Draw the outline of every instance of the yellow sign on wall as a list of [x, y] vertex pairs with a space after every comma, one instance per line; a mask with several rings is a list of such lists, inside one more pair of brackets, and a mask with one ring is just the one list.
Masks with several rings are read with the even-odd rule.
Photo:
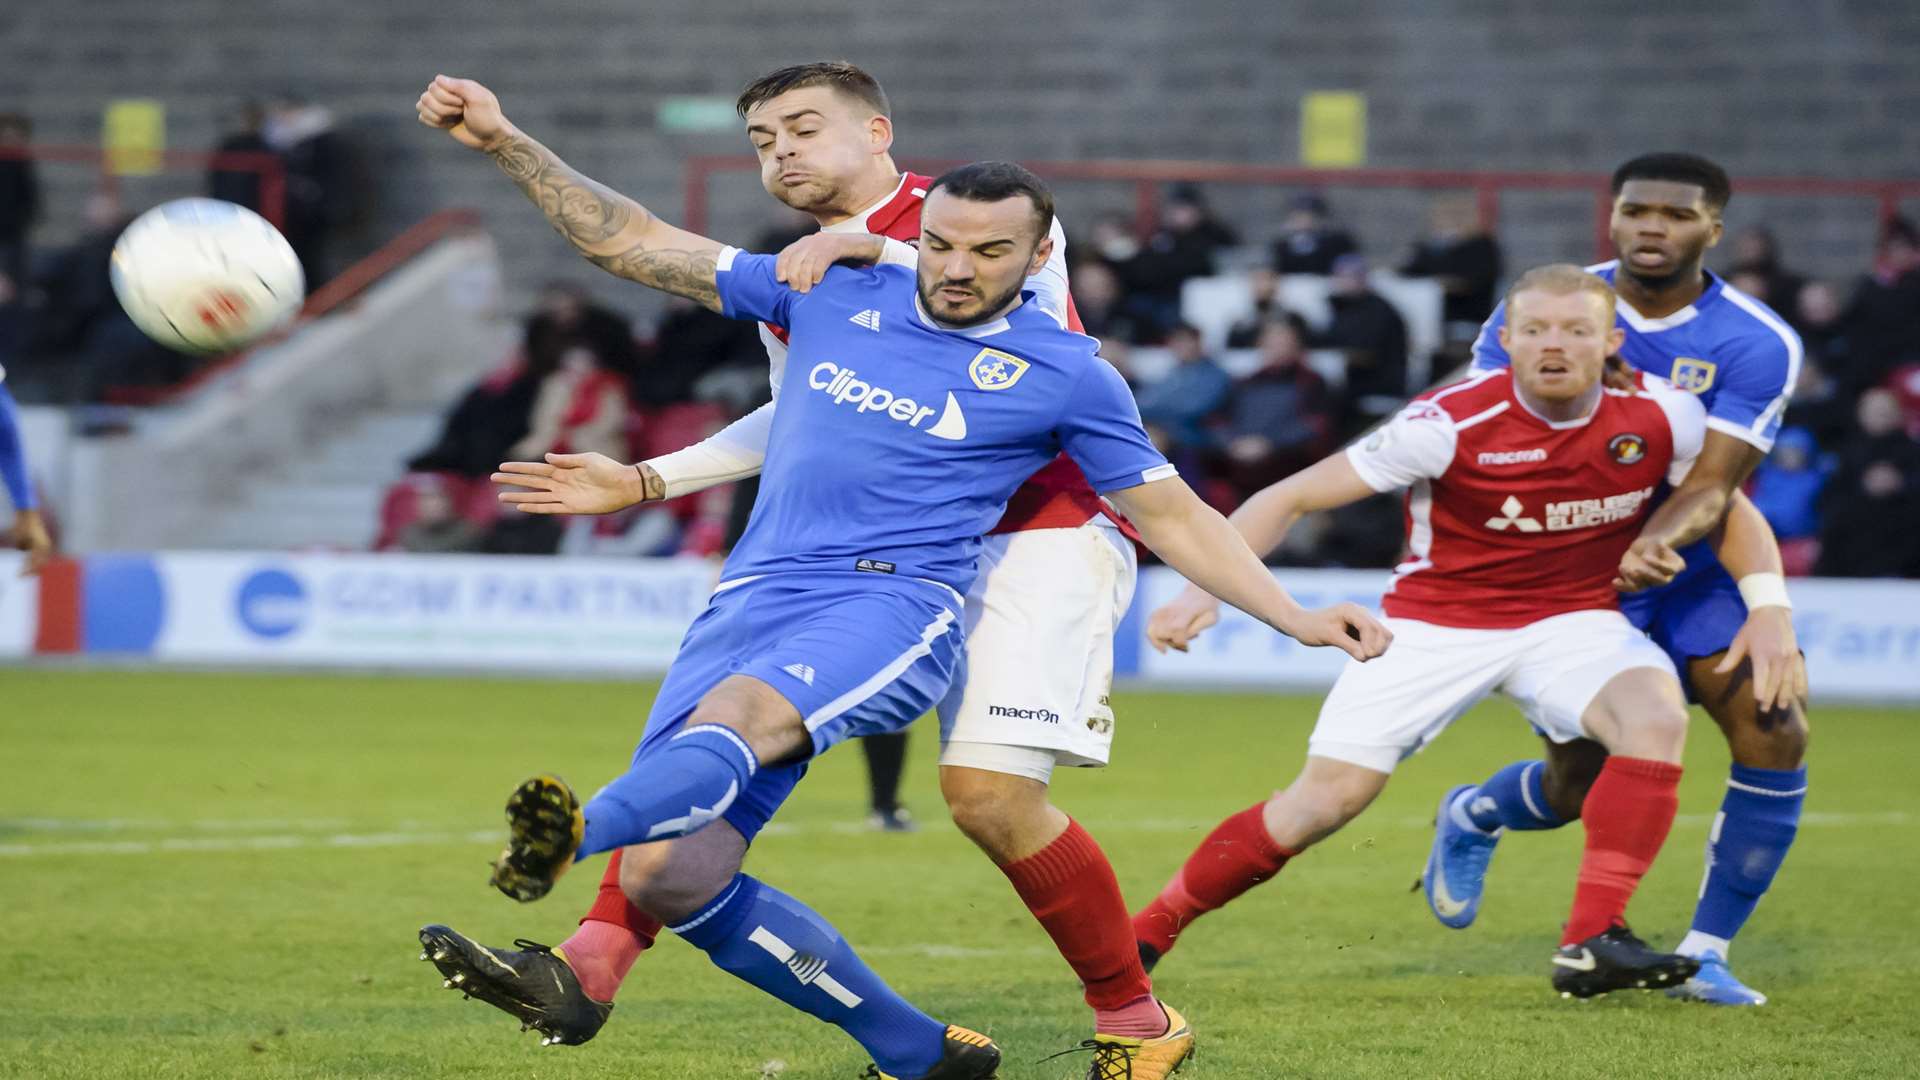
[[1306, 167], [1349, 168], [1365, 165], [1366, 156], [1366, 99], [1363, 93], [1346, 91], [1313, 91], [1304, 96], [1301, 111], [1301, 160]]
[[163, 103], [150, 99], [122, 99], [108, 103], [103, 116], [102, 141], [108, 172], [118, 176], [150, 175], [161, 171], [165, 146], [165, 117]]

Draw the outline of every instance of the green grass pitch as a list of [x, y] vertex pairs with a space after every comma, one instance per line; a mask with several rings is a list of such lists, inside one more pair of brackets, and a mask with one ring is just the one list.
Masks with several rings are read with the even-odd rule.
[[[506, 793], [527, 772], [554, 768], [588, 792], [623, 767], [644, 718], [651, 685], [0, 669], [0, 903], [7, 942], [0, 956], [0, 1077], [152, 1077], [852, 1078], [866, 1061], [851, 1040], [723, 975], [670, 935], [638, 965], [601, 1037], [582, 1049], [541, 1048], [502, 1014], [446, 991], [417, 955], [416, 927], [443, 920], [487, 942], [562, 939], [590, 898], [601, 864], [584, 865], [543, 902], [519, 907], [485, 886]], [[1508, 705], [1480, 708], [1403, 769], [1382, 800], [1350, 828], [1195, 929], [1160, 969], [1159, 992], [1194, 1021], [1200, 1049], [1184, 1080], [1286, 1077], [1819, 1077], [1920, 1075], [1920, 900], [1920, 715], [1909, 709], [1817, 708], [1808, 819], [1779, 882], [1736, 947], [1736, 971], [1775, 999], [1761, 1010], [1721, 1011], [1639, 994], [1571, 1004], [1549, 992], [1546, 961], [1569, 903], [1581, 831], [1509, 837], [1495, 860], [1480, 924], [1463, 933], [1439, 928], [1412, 892], [1437, 794], [1531, 751], [1534, 740]], [[937, 801], [931, 724], [917, 730], [907, 794], [924, 830], [904, 837], [863, 832], [860, 755], [845, 747], [823, 759], [749, 859], [749, 869], [825, 912], [901, 991], [936, 1015], [991, 1032], [1007, 1052], [1004, 1078], [1077, 1078], [1085, 1057], [1037, 1060], [1088, 1035], [1090, 1019], [1070, 973], [996, 871], [945, 823]], [[1055, 797], [1107, 847], [1133, 905], [1150, 897], [1211, 824], [1287, 781], [1298, 765], [1316, 702], [1303, 696], [1121, 693], [1116, 766], [1063, 773]], [[1719, 735], [1696, 720], [1679, 823], [1631, 912], [1648, 939], [1671, 945], [1685, 929], [1726, 761]]]

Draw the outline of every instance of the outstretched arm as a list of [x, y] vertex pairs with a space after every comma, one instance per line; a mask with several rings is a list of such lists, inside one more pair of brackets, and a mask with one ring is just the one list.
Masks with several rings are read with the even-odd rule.
[[[1262, 558], [1278, 547], [1290, 528], [1305, 514], [1335, 508], [1372, 496], [1376, 491], [1363, 480], [1345, 452], [1340, 452], [1256, 493], [1226, 519], [1253, 554]], [[1159, 650], [1186, 651], [1193, 637], [1218, 622], [1220, 599], [1192, 577], [1180, 594], [1150, 614], [1147, 627], [1148, 642]]]
[[0, 382], [0, 478], [14, 507], [14, 520], [10, 529], [0, 535], [0, 543], [23, 550], [27, 557], [22, 571], [23, 575], [35, 574], [53, 555], [52, 541], [38, 509], [27, 468], [13, 400], [4, 384]]
[[1315, 612], [1304, 609], [1280, 586], [1233, 525], [1201, 500], [1179, 477], [1167, 477], [1106, 494], [1139, 530], [1148, 547], [1205, 592], [1241, 609], [1269, 626], [1308, 645], [1332, 645], [1363, 661], [1384, 653], [1392, 638], [1391, 632], [1358, 605], [1344, 602]]
[[493, 92], [475, 81], [437, 75], [416, 103], [422, 123], [445, 130], [462, 145], [485, 152], [540, 210], [554, 228], [588, 260], [616, 276], [690, 299], [716, 312], [722, 309], [715, 281], [716, 262], [724, 245], [665, 223], [639, 203], [579, 173], [551, 151], [507, 121]]

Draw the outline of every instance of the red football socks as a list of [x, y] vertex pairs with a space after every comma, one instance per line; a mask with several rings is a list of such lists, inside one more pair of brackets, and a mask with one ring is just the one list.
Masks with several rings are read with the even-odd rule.
[[1683, 770], [1681, 766], [1645, 758], [1610, 757], [1586, 797], [1581, 815], [1587, 837], [1571, 913], [1564, 931], [1562, 944], [1575, 944], [1601, 933], [1622, 918], [1631, 897], [1665, 841], [1677, 811], [1677, 786]]
[[1151, 993], [1151, 984], [1139, 960], [1123, 897], [1111, 865], [1094, 839], [1076, 822], [1069, 822], [1068, 829], [1041, 851], [1002, 868], [1019, 895], [1083, 983], [1086, 1002], [1094, 1008], [1099, 1033], [1149, 1039], [1165, 1033], [1168, 1020]]
[[558, 946], [589, 997], [602, 1002], [611, 1001], [633, 965], [645, 950], [652, 946], [663, 924], [631, 905], [618, 885], [622, 851], [613, 851], [594, 903], [575, 933]]
[[1265, 801], [1226, 819], [1207, 836], [1154, 901], [1132, 918], [1134, 937], [1163, 955], [1170, 951], [1179, 933], [1194, 919], [1231, 901], [1252, 887], [1274, 876], [1295, 853], [1279, 847], [1266, 831], [1262, 818]]

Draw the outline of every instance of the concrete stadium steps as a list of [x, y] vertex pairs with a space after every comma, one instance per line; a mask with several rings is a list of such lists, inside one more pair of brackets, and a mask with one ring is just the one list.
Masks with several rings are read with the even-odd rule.
[[230, 503], [206, 517], [204, 526], [183, 539], [184, 546], [224, 550], [366, 549], [376, 535], [380, 501], [389, 485], [403, 472], [405, 460], [425, 448], [438, 432], [442, 414], [435, 410], [369, 413], [342, 427], [311, 452], [287, 466], [249, 481]]

